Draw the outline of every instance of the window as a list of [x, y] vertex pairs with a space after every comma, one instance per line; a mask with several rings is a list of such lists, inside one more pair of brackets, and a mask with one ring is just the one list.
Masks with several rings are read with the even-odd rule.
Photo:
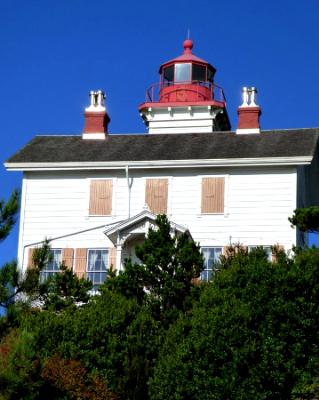
[[263, 249], [265, 252], [267, 256], [267, 259], [270, 261], [272, 261], [272, 254], [273, 256], [271, 246], [264, 246], [260, 245], [262, 246], [252, 245], [254, 246], [248, 246], [248, 252], [249, 252], [255, 249], [259, 248], [263, 248]]
[[87, 272], [87, 278], [92, 282], [94, 291], [98, 290], [98, 287], [105, 281], [107, 276], [108, 260], [108, 250], [104, 249], [88, 249]]
[[166, 214], [167, 212], [168, 185], [168, 179], [147, 179], [146, 182], [145, 203], [147, 204], [151, 212], [155, 214]]
[[174, 79], [174, 67], [172, 64], [171, 66], [164, 68], [163, 77], [164, 83], [167, 82], [172, 82]]
[[52, 258], [51, 259], [47, 266], [47, 268], [43, 269], [40, 273], [40, 280], [42, 283], [46, 281], [49, 277], [60, 271], [60, 266], [62, 262], [62, 250], [60, 249], [51, 249]]
[[90, 183], [90, 194], [89, 215], [112, 215], [112, 179], [107, 180], [92, 180]]
[[187, 82], [191, 80], [191, 64], [189, 63], [182, 63], [180, 64], [175, 64], [175, 82]]
[[192, 70], [192, 80], [195, 81], [206, 81], [206, 67], [200, 65], [194, 64], [193, 63]]
[[210, 177], [208, 178], [202, 178], [202, 188], [201, 211], [203, 213], [213, 213], [220, 214], [224, 213], [224, 201], [225, 181], [225, 177]]
[[214, 74], [212, 70], [209, 68], [208, 67], [207, 76], [207, 80], [209, 81], [213, 81]]
[[201, 272], [200, 279], [204, 281], [210, 281], [211, 279], [217, 263], [219, 262], [219, 258], [222, 253], [222, 247], [204, 247], [206, 248], [202, 248], [202, 253], [204, 257], [204, 270]]

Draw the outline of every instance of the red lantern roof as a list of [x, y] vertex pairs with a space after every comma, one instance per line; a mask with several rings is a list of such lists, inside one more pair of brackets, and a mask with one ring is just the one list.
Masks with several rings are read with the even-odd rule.
[[216, 69], [210, 64], [206, 61], [196, 56], [192, 53], [193, 45], [193, 41], [190, 39], [186, 39], [183, 44], [184, 49], [184, 53], [181, 55], [175, 58], [164, 63], [160, 66], [159, 73], [161, 74], [163, 67], [165, 67], [171, 64], [192, 62], [197, 63], [204, 65], [205, 65], [212, 70], [213, 74], [216, 72]]

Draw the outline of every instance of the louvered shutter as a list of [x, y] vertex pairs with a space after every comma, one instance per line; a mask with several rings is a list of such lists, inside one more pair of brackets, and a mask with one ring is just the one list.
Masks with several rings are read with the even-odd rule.
[[90, 184], [90, 194], [89, 215], [112, 215], [112, 180], [92, 180]]
[[211, 177], [209, 178], [202, 178], [202, 190], [201, 213], [224, 213], [224, 199], [225, 177]]
[[85, 248], [77, 248], [75, 254], [75, 273], [79, 279], [85, 277], [86, 272], [87, 258], [87, 249]]
[[109, 248], [109, 253], [108, 268], [115, 272], [116, 269], [116, 259], [117, 251], [116, 247], [112, 247], [114, 248]]
[[272, 254], [272, 262], [276, 262], [277, 260], [277, 256], [276, 251], [284, 251], [284, 246], [278, 244], [277, 243], [274, 247]]
[[74, 252], [73, 248], [65, 248], [63, 249], [62, 250], [62, 261], [68, 268], [72, 270], [73, 268], [73, 260]]
[[167, 212], [168, 185], [168, 179], [146, 179], [146, 186], [145, 201], [149, 208], [152, 213], [157, 214], [166, 214]]
[[27, 268], [32, 268], [34, 267], [33, 258], [34, 250], [36, 249], [32, 248], [29, 248], [28, 251], [28, 261]]

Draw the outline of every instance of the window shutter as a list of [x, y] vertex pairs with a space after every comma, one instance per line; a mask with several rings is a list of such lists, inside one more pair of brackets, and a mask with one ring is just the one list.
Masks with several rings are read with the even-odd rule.
[[146, 186], [145, 201], [149, 208], [152, 213], [157, 214], [167, 214], [167, 208], [168, 186], [168, 179], [146, 179]]
[[28, 261], [27, 268], [30, 269], [28, 268], [32, 268], [34, 267], [33, 258], [34, 250], [36, 249], [32, 248], [29, 248], [28, 251]]
[[63, 249], [62, 250], [62, 261], [68, 268], [72, 270], [73, 268], [73, 260], [74, 252], [73, 248], [65, 248]]
[[277, 244], [273, 247], [276, 247], [273, 249], [272, 256], [272, 262], [276, 262], [277, 260], [277, 256], [276, 251], [282, 251], [286, 250], [284, 248], [284, 246]]
[[202, 178], [202, 194], [201, 209], [202, 213], [224, 213], [224, 199], [225, 177], [212, 177], [210, 178]]
[[89, 215], [111, 215], [112, 211], [112, 180], [92, 180], [90, 184], [90, 194]]
[[109, 253], [108, 268], [115, 272], [116, 269], [116, 259], [117, 251], [116, 247], [111, 247], [113, 248], [109, 248]]
[[85, 277], [86, 272], [87, 258], [87, 249], [85, 248], [77, 248], [75, 254], [75, 273], [79, 279]]

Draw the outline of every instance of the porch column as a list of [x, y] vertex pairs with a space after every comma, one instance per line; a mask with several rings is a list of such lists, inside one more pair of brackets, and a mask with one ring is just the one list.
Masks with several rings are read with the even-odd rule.
[[122, 254], [122, 247], [121, 245], [117, 245], [116, 248], [116, 272], [118, 275], [118, 272], [122, 270], [122, 262], [121, 258]]

